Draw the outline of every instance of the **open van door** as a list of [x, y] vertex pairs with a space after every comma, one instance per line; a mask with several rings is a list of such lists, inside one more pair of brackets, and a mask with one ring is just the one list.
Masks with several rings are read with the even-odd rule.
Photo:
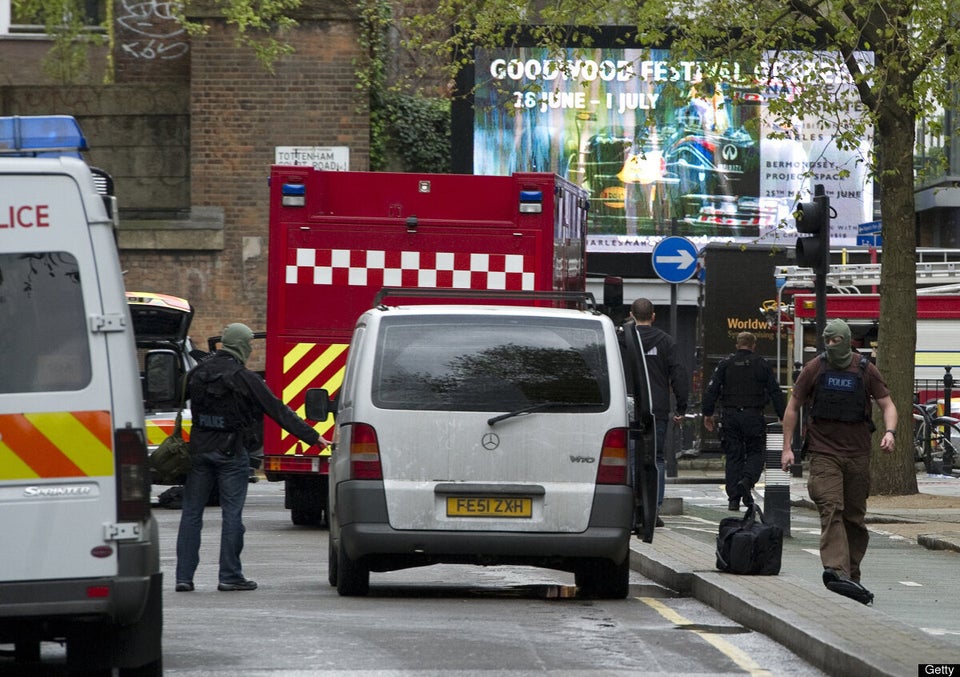
[[656, 464], [656, 428], [652, 410], [652, 401], [644, 351], [633, 322], [623, 325], [624, 355], [624, 367], [628, 374], [633, 385], [634, 414], [629, 431], [629, 442], [634, 454], [634, 475], [632, 479], [639, 513], [640, 535], [643, 541], [648, 543], [652, 542], [657, 515], [658, 491], [658, 472]]

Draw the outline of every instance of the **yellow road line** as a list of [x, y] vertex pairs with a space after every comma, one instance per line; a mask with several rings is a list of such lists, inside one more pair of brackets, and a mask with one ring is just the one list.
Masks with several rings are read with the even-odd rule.
[[[751, 675], [758, 677], [768, 677], [772, 675], [770, 671], [762, 668], [749, 656], [741, 650], [725, 640], [711, 633], [693, 629], [691, 631], [698, 635], [708, 643], [732, 660], [736, 665]], [[691, 626], [695, 624], [656, 599], [647, 597], [638, 597], [637, 599], [651, 607], [667, 620], [679, 626]]]

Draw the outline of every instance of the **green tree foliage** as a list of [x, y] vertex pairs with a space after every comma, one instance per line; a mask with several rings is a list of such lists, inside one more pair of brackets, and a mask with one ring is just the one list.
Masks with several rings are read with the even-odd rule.
[[[402, 171], [445, 173], [450, 172], [450, 102], [445, 99], [393, 93], [384, 98], [381, 114], [384, 124], [382, 131], [386, 155], [400, 158]], [[384, 167], [371, 167], [377, 170]]]
[[[471, 61], [475, 46], [497, 47], [512, 44], [518, 26], [531, 26], [537, 44], [560, 51], [575, 39], [588, 46], [592, 27], [615, 25], [629, 29], [631, 39], [647, 46], [671, 46], [671, 58], [702, 62], [706, 79], [712, 77], [710, 63], [721, 69], [725, 63], [755, 64], [750, 73], [760, 85], [790, 78], [792, 95], [773, 100], [770, 113], [787, 128], [792, 120], [814, 115], [836, 124], [834, 141], [839, 150], [857, 154], [865, 136], [874, 135], [873, 151], [856, 160], [865, 163], [878, 185], [883, 223], [883, 258], [878, 363], [887, 380], [900, 417], [897, 453], [890, 455], [874, 454], [872, 487], [875, 494], [904, 494], [917, 492], [910, 431], [916, 332], [915, 132], [918, 122], [933, 119], [935, 113], [954, 103], [950, 91], [960, 70], [960, 33], [957, 29], [959, 0], [869, 0], [865, 2], [825, 2], [821, 0], [718, 0], [692, 4], [683, 0], [553, 0], [549, 3], [512, 0], [439, 0], [435, 12], [416, 16], [407, 23], [412, 47], [443, 55], [450, 66], [450, 76]], [[850, 103], [837, 96], [837, 78], [854, 83], [858, 115], [850, 115]], [[770, 69], [771, 54], [788, 68], [778, 73]], [[857, 56], [865, 49], [873, 53], [872, 63]]]
[[[266, 71], [273, 74], [275, 61], [285, 55], [293, 52], [294, 48], [283, 38], [287, 31], [298, 24], [291, 14], [301, 6], [303, 0], [212, 0], [212, 4], [221, 11], [228, 25], [234, 26], [237, 32], [236, 40], [238, 44], [252, 49], [261, 65]], [[190, 0], [183, 0], [175, 12], [181, 23], [190, 35], [204, 35], [207, 29], [205, 24], [187, 19], [190, 8]]]
[[[85, 0], [12, 0], [13, 15], [43, 25], [46, 33], [53, 38], [53, 45], [42, 65], [44, 72], [59, 84], [74, 84], [89, 68], [88, 47], [113, 41], [112, 0], [106, 2], [107, 12], [103, 22], [95, 26], [103, 29], [103, 33], [93, 32], [88, 22]], [[237, 32], [237, 43], [253, 50], [264, 69], [271, 73], [277, 59], [293, 51], [293, 47], [284, 39], [285, 32], [298, 24], [291, 14], [302, 5], [302, 0], [207, 0]], [[190, 35], [203, 35], [207, 29], [206, 24], [186, 19], [190, 6], [189, 0], [170, 3], [171, 10]], [[105, 79], [112, 82], [112, 73], [108, 72]]]
[[[89, 46], [106, 44], [110, 21], [106, 17], [102, 23], [94, 26], [88, 24], [84, 3], [80, 0], [13, 0], [11, 7], [14, 17], [25, 23], [35, 23], [44, 27], [45, 33], [53, 38], [53, 46], [43, 59], [40, 70], [56, 84], [70, 84], [78, 81], [89, 71], [88, 50]], [[104, 29], [103, 33], [95, 32], [98, 27]]]
[[447, 98], [427, 95], [411, 86], [409, 78], [397, 73], [389, 75], [389, 65], [396, 62], [398, 56], [391, 47], [390, 37], [397, 29], [392, 6], [388, 0], [360, 0], [357, 5], [360, 22], [360, 45], [364, 48], [365, 58], [355, 64], [358, 90], [369, 96], [370, 128], [370, 166], [373, 171], [393, 169], [411, 171], [444, 173], [450, 171], [450, 104]]

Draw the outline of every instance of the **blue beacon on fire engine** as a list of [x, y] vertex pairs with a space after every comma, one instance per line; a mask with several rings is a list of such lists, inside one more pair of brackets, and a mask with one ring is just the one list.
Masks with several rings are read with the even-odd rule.
[[542, 213], [542, 208], [543, 194], [541, 190], [520, 190], [520, 202], [519, 209], [520, 213]]
[[305, 197], [306, 189], [305, 184], [299, 183], [283, 183], [281, 191], [282, 198], [281, 202], [282, 206], [291, 207], [301, 207], [305, 206]]

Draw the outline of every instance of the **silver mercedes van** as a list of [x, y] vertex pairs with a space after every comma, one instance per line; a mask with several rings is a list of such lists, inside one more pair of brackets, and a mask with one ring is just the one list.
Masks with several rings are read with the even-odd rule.
[[[341, 595], [366, 595], [371, 573], [442, 563], [484, 565], [521, 564], [573, 572], [582, 595], [621, 599], [628, 593], [629, 551], [634, 501], [628, 481], [626, 389], [615, 328], [610, 319], [596, 311], [510, 305], [379, 305], [358, 318], [351, 342], [344, 380], [338, 397], [330, 476], [330, 537], [329, 580]], [[323, 417], [314, 409], [308, 399], [308, 418]]]

